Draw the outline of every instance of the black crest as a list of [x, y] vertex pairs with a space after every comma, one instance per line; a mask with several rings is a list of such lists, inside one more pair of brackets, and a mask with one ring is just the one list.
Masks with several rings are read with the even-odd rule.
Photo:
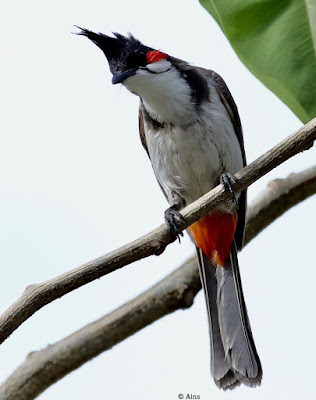
[[101, 33], [96, 33], [87, 29], [76, 26], [80, 31], [77, 35], [82, 35], [87, 37], [103, 51], [108, 61], [112, 75], [117, 71], [122, 71], [133, 68], [137, 68], [141, 66], [145, 66], [147, 64], [146, 53], [154, 49], [152, 49], [144, 45], [131, 34], [126, 37], [118, 33], [113, 33], [114, 37], [111, 37]]

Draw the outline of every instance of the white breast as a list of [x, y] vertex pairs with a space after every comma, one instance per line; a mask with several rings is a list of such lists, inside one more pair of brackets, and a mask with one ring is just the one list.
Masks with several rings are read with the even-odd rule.
[[[174, 194], [178, 195], [189, 204], [219, 184], [220, 175], [225, 172], [236, 173], [243, 165], [241, 149], [229, 115], [218, 94], [212, 82], [210, 82], [210, 101], [206, 101], [198, 107], [193, 103], [189, 84], [170, 63], [166, 61], [156, 67], [161, 73], [154, 73], [144, 69], [139, 69], [135, 75], [130, 77], [123, 83], [127, 88], [141, 97], [145, 108], [151, 117], [162, 124], [163, 128], [159, 129], [144, 121], [146, 141], [153, 168], [157, 179], [168, 198], [169, 203], [173, 204], [175, 198]], [[223, 208], [231, 209], [231, 204]]]
[[172, 203], [172, 192], [177, 193], [189, 204], [219, 184], [219, 177], [224, 172], [236, 173], [243, 165], [241, 149], [230, 118], [216, 91], [214, 89], [211, 93], [212, 103], [206, 102], [199, 114], [199, 118], [186, 125], [178, 126], [170, 125], [165, 128], [157, 130], [145, 126], [146, 140], [154, 172], [158, 181], [167, 195], [170, 203]]

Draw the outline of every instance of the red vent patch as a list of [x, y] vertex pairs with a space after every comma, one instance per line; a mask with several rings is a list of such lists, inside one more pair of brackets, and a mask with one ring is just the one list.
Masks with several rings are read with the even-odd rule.
[[162, 60], [167, 58], [167, 54], [163, 53], [158, 50], [153, 50], [155, 51], [151, 51], [146, 54], [147, 62], [148, 64]]

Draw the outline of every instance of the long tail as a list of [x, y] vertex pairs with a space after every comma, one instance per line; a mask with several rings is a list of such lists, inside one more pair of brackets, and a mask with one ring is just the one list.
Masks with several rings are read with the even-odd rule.
[[201, 249], [197, 248], [200, 273], [201, 279], [205, 294], [207, 306], [210, 328], [211, 350], [211, 369], [214, 380], [217, 386], [225, 390], [234, 388], [242, 383], [248, 386], [254, 387], [260, 385], [262, 377], [262, 370], [260, 360], [257, 353], [251, 330], [243, 294], [240, 276], [235, 242], [233, 241], [229, 260], [224, 267], [220, 266], [215, 266], [209, 258], [205, 256]]

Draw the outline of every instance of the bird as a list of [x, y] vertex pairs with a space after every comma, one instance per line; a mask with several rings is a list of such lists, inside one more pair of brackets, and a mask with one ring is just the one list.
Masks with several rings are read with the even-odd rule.
[[236, 104], [224, 80], [214, 71], [199, 67], [143, 44], [131, 34], [123, 35], [115, 32], [110, 36], [76, 26], [79, 30], [78, 34], [86, 37], [102, 50], [108, 62], [113, 84], [122, 84], [129, 91], [139, 97], [139, 129], [141, 142], [150, 159], [155, 176], [161, 189], [169, 204], [164, 216], [171, 236], [175, 239], [181, 235], [177, 227], [178, 218], [185, 219], [179, 211], [221, 183], [232, 194], [232, 198], [221, 204], [214, 210], [190, 226], [187, 231], [195, 245], [201, 281], [205, 296], [209, 323], [211, 358], [211, 371], [215, 384], [222, 390], [233, 389], [242, 384], [251, 387], [260, 386], [262, 379], [262, 369], [251, 329], [242, 288], [237, 255], [243, 244], [247, 202], [246, 190], [236, 195], [233, 190], [233, 184], [236, 180], [234, 174], [246, 165], [246, 159], [241, 122]]

